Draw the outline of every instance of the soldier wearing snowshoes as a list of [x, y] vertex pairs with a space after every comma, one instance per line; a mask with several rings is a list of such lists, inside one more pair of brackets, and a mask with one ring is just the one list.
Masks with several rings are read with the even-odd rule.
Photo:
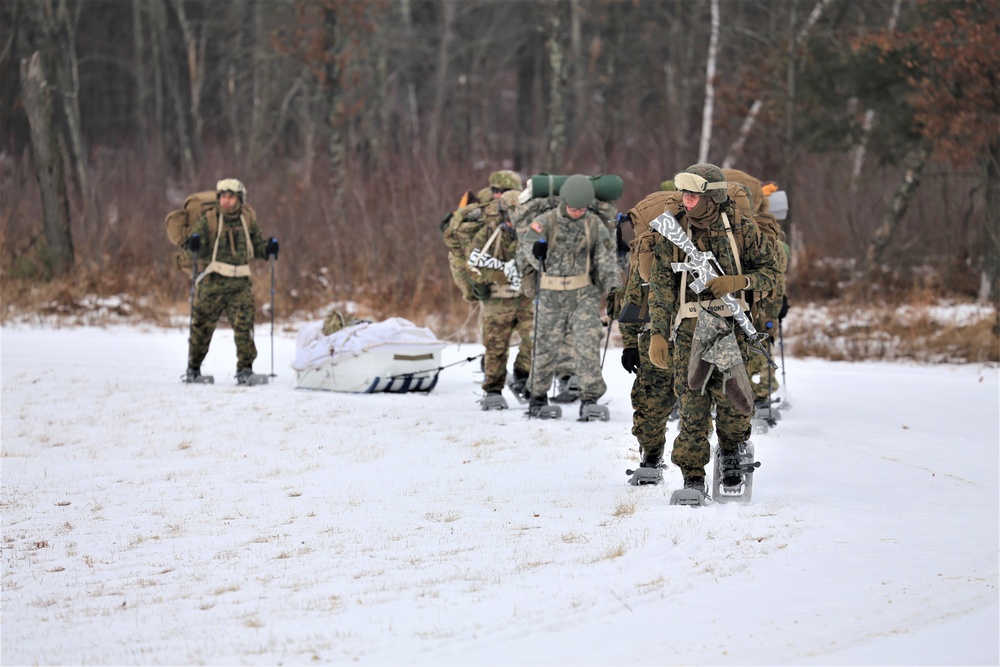
[[650, 329], [648, 308], [649, 292], [648, 284], [655, 244], [671, 245], [668, 240], [649, 229], [649, 222], [663, 211], [667, 202], [677, 197], [676, 193], [652, 193], [629, 210], [622, 224], [630, 225], [635, 236], [630, 245], [628, 275], [624, 289], [609, 296], [609, 316], [618, 319], [623, 348], [621, 362], [626, 371], [635, 374], [631, 392], [633, 419], [632, 433], [638, 441], [641, 458], [639, 468], [630, 472], [632, 485], [658, 484], [662, 478], [662, 463], [666, 440], [666, 427], [668, 419], [676, 403], [673, 386], [674, 374], [671, 357], [667, 356], [667, 369], [652, 365], [649, 358]]
[[527, 386], [530, 394], [529, 416], [557, 416], [548, 405], [547, 393], [565, 347], [571, 347], [580, 386], [580, 419], [607, 418], [606, 407], [595, 404], [608, 388], [601, 374], [600, 346], [603, 332], [600, 316], [600, 303], [604, 294], [621, 286], [620, 270], [615, 255], [615, 246], [607, 227], [601, 218], [587, 209], [596, 194], [590, 178], [576, 173], [567, 179], [561, 189], [559, 206], [542, 214], [524, 228], [518, 248], [518, 263], [524, 284], [539, 289], [537, 305], [532, 368]]
[[[680, 404], [680, 432], [674, 441], [670, 460], [681, 469], [685, 488], [706, 495], [705, 467], [711, 459], [709, 439], [714, 404], [719, 448], [717, 461], [735, 462], [750, 437], [753, 400], [745, 367], [748, 357], [748, 336], [722, 299], [732, 294], [741, 312], [748, 312], [753, 293], [769, 292], [775, 286], [779, 264], [774, 251], [753, 220], [731, 202], [722, 170], [711, 164], [696, 164], [673, 177], [674, 185], [682, 194], [680, 209], [668, 209], [699, 251], [712, 251], [723, 274], [708, 280], [700, 294], [692, 288], [696, 272], [679, 265], [688, 258], [675, 243], [655, 245], [650, 277], [650, 361], [659, 368], [675, 368], [674, 389]], [[724, 470], [716, 483], [733, 486], [744, 481], [735, 466]]]
[[[205, 382], [207, 377], [201, 374], [201, 365], [208, 351], [219, 318], [225, 313], [234, 333], [237, 356], [237, 380], [239, 384], [265, 384], [268, 376], [254, 374], [252, 368], [257, 352], [253, 337], [255, 309], [251, 288], [250, 262], [254, 259], [277, 258], [279, 247], [277, 239], [263, 237], [254, 212], [246, 203], [246, 188], [238, 179], [227, 178], [219, 181], [216, 186], [217, 212], [213, 209], [201, 215], [185, 245], [187, 255], [205, 266], [195, 281], [197, 286], [192, 315], [186, 382], [193, 383]], [[209, 216], [213, 216], [212, 225]]]
[[484, 374], [482, 408], [486, 410], [508, 408], [502, 392], [507, 376], [507, 367], [510, 345], [514, 333], [518, 333], [520, 344], [514, 362], [510, 388], [520, 400], [526, 400], [526, 385], [531, 365], [531, 330], [533, 322], [533, 308], [531, 299], [524, 293], [516, 263], [517, 238], [510, 213], [522, 188], [521, 177], [510, 169], [491, 173], [489, 181], [493, 198], [483, 210], [484, 223], [472, 240], [472, 250], [467, 261], [472, 281], [471, 290], [480, 303], [482, 335], [485, 350], [483, 368]]

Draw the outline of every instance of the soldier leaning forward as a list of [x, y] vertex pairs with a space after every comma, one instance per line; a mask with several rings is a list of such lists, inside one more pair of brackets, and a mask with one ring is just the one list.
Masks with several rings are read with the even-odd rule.
[[668, 418], [676, 402], [673, 388], [674, 376], [671, 359], [667, 356], [667, 368], [661, 368], [651, 363], [649, 358], [650, 328], [648, 308], [650, 270], [656, 246], [661, 245], [660, 251], [671, 244], [666, 238], [649, 229], [649, 222], [665, 210], [665, 203], [677, 194], [659, 192], [649, 195], [628, 211], [627, 217], [634, 230], [635, 237], [630, 244], [628, 276], [624, 289], [614, 298], [615, 306], [609, 315], [618, 316], [623, 347], [622, 364], [626, 371], [636, 374], [631, 391], [633, 414], [632, 434], [638, 441], [641, 455], [640, 468], [659, 468], [665, 447], [665, 434]]
[[[682, 193], [682, 211], [677, 212], [678, 221], [698, 248], [714, 254], [724, 274], [709, 281], [702, 296], [689, 288], [693, 277], [685, 271], [675, 272], [670, 264], [685, 260], [684, 254], [674, 245], [656, 247], [650, 274], [651, 362], [666, 369], [672, 361], [675, 371], [674, 389], [680, 404], [680, 432], [674, 441], [671, 461], [681, 469], [685, 487], [705, 491], [705, 468], [711, 457], [709, 438], [713, 402], [717, 411], [716, 428], [721, 454], [732, 455], [751, 434], [752, 392], [746, 379], [747, 341], [742, 329], [735, 326], [731, 314], [720, 299], [731, 293], [746, 311], [745, 294], [769, 291], [774, 287], [777, 275], [777, 260], [772, 245], [765, 239], [754, 221], [735, 207], [728, 196], [723, 172], [714, 165], [696, 164], [674, 177], [674, 184]], [[734, 334], [730, 346], [739, 350], [732, 375], [714, 369], [703, 360], [702, 335], [695, 339], [696, 325], [717, 323]], [[668, 340], [673, 336], [672, 355], [668, 350]]]
[[505, 171], [491, 176], [491, 183], [508, 176], [514, 181], [500, 183], [500, 190], [484, 209], [484, 224], [472, 239], [471, 250], [467, 263], [472, 281], [471, 290], [481, 304], [482, 334], [485, 351], [483, 368], [484, 380], [482, 387], [486, 395], [483, 402], [484, 409], [502, 409], [507, 405], [500, 396], [506, 379], [509, 350], [513, 334], [517, 333], [520, 339], [519, 349], [514, 362], [511, 390], [523, 397], [531, 366], [533, 309], [531, 299], [522, 291], [521, 278], [516, 265], [517, 237], [508, 210], [516, 205], [520, 187], [520, 178], [512, 172]]

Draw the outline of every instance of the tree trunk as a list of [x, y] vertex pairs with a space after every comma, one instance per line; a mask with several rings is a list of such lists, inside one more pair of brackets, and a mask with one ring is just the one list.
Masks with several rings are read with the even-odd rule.
[[984, 302], [996, 304], [1000, 293], [1000, 141], [994, 141], [989, 148], [987, 156], [984, 160], [986, 221], [983, 254], [983, 277], [980, 288], [979, 299]]
[[343, 129], [345, 121], [343, 111], [338, 50], [340, 42], [340, 29], [336, 9], [326, 5], [323, 12], [326, 31], [325, 51], [327, 58], [325, 84], [328, 88], [326, 92], [326, 111], [329, 159], [330, 164], [329, 185], [332, 191], [334, 210], [342, 212], [345, 199], [345, 168], [346, 148]]
[[[56, 66], [56, 73], [66, 131], [71, 148], [73, 169], [81, 197], [85, 202], [91, 200], [88, 161], [88, 150], [83, 135], [79, 99], [79, 79], [76, 49], [76, 18], [70, 16], [70, 12], [65, 0], [60, 0], [52, 31], [55, 41], [52, 47], [53, 62]], [[77, 17], [78, 17], [81, 5], [77, 5]]]
[[[518, 93], [516, 111], [515, 145], [513, 160], [513, 169], [520, 172], [533, 166], [534, 159], [532, 138], [535, 132], [532, 123], [534, 107], [534, 96], [535, 74], [537, 63], [536, 55], [537, 51], [535, 47], [536, 41], [532, 39], [525, 39], [520, 44], [517, 51], [517, 81]], [[526, 3], [525, 7], [531, 6]]]
[[912, 196], [919, 184], [922, 172], [933, 150], [933, 143], [927, 139], [923, 139], [917, 146], [914, 164], [905, 170], [903, 177], [894, 197], [890, 210], [886, 212], [867, 247], [866, 256], [866, 268], [869, 273], [878, 268], [884, 260], [885, 252], [891, 241], [896, 230], [905, 214]]
[[548, 156], [548, 170], [552, 173], [557, 173], [562, 166], [567, 145], [566, 111], [564, 95], [565, 87], [565, 66], [561, 38], [560, 0], [547, 0], [544, 5], [545, 42], [548, 55], [550, 75], [548, 114], [549, 135]]
[[428, 135], [428, 149], [434, 152], [434, 159], [440, 159], [443, 154], [440, 137], [445, 104], [448, 97], [449, 83], [449, 67], [451, 55], [451, 44], [454, 39], [455, 5], [455, 0], [442, 0], [441, 6], [443, 11], [441, 40], [438, 51], [435, 93], [434, 102]]
[[698, 162], [703, 163], [708, 161], [712, 134], [712, 123], [714, 112], [715, 89], [714, 84], [716, 72], [720, 26], [720, 19], [719, 0], [711, 0], [711, 31], [706, 66], [705, 96], [703, 108], [701, 136], [698, 156]]
[[25, 110], [29, 121], [35, 170], [42, 202], [45, 235], [51, 260], [51, 271], [53, 276], [63, 276], [71, 270], [74, 260], [74, 254], [70, 224], [69, 208], [64, 177], [64, 167], [60, 154], [58, 131], [55, 123], [54, 88], [47, 80], [43, 68], [41, 53], [36, 51], [29, 60], [22, 61], [21, 70]]
[[204, 123], [201, 111], [201, 100], [205, 71], [205, 54], [206, 36], [203, 26], [198, 36], [187, 17], [184, 7], [184, 0], [174, 0], [174, 5], [183, 34], [189, 79], [190, 103], [190, 114], [194, 126], [192, 134], [192, 148], [196, 158], [200, 152]]
[[[167, 24], [165, 5], [166, 0], [153, 0], [148, 4], [153, 29], [158, 33], [157, 37], [163, 59], [162, 70], [164, 75], [165, 95], [174, 102], [175, 130], [174, 136], [179, 150], [182, 172], [185, 180], [192, 181], [194, 177], [194, 160], [193, 151], [187, 125], [187, 117], [180, 86], [169, 47], [171, 37]], [[165, 136], [171, 136], [168, 132]]]

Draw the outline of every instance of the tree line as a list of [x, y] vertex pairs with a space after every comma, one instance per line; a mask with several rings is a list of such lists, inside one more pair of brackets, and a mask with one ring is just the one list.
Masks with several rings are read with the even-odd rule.
[[995, 45], [1000, 42], [1000, 6], [990, 0], [527, 0], [9, 0], [0, 5], [0, 195], [3, 221], [0, 264], [6, 284], [111, 270], [124, 283], [146, 277], [182, 296], [185, 278], [171, 271], [161, 219], [187, 195], [229, 176], [243, 179], [266, 232], [282, 239], [281, 286], [289, 311], [335, 300], [373, 300], [384, 308], [463, 310], [450, 281], [437, 224], [467, 189], [481, 187], [495, 168], [531, 173], [618, 173], [627, 185], [619, 207], [625, 210], [673, 174], [698, 160], [733, 166], [780, 185], [789, 195], [790, 209], [784, 224], [795, 253], [790, 291], [831, 297], [852, 283], [877, 296], [926, 290], [996, 299], [1000, 269], [1000, 105]]

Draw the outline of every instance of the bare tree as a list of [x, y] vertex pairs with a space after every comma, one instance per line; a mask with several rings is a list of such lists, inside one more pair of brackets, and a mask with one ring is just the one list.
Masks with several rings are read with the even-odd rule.
[[564, 95], [566, 79], [566, 70], [562, 44], [561, 9], [561, 0], [546, 0], [543, 6], [544, 15], [543, 20], [545, 28], [545, 43], [548, 56], [550, 76], [548, 114], [548, 126], [549, 136], [548, 149], [549, 171], [555, 173], [561, 168], [567, 145], [566, 108]]
[[441, 129], [446, 101], [448, 97], [449, 66], [451, 57], [451, 46], [454, 39], [455, 5], [455, 0], [442, 0], [441, 5], [443, 9], [441, 31], [441, 39], [438, 50], [436, 81], [433, 109], [432, 109], [428, 134], [428, 148], [436, 153], [435, 158], [443, 155], [440, 144]]
[[59, 145], [59, 132], [56, 124], [54, 102], [55, 87], [49, 82], [45, 72], [41, 53], [36, 51], [29, 60], [22, 62], [21, 74], [25, 107], [31, 130], [31, 143], [36, 175], [42, 200], [45, 235], [51, 259], [51, 271], [54, 276], [63, 276], [73, 267], [74, 253], [70, 225], [68, 200], [65, 186], [63, 162]]
[[701, 137], [697, 161], [703, 163], [708, 161], [710, 147], [712, 135], [712, 122], [714, 111], [716, 66], [718, 54], [718, 45], [720, 26], [720, 14], [718, 0], [711, 0], [711, 28], [709, 46], [706, 67], [706, 73], [705, 92], [702, 119]]

